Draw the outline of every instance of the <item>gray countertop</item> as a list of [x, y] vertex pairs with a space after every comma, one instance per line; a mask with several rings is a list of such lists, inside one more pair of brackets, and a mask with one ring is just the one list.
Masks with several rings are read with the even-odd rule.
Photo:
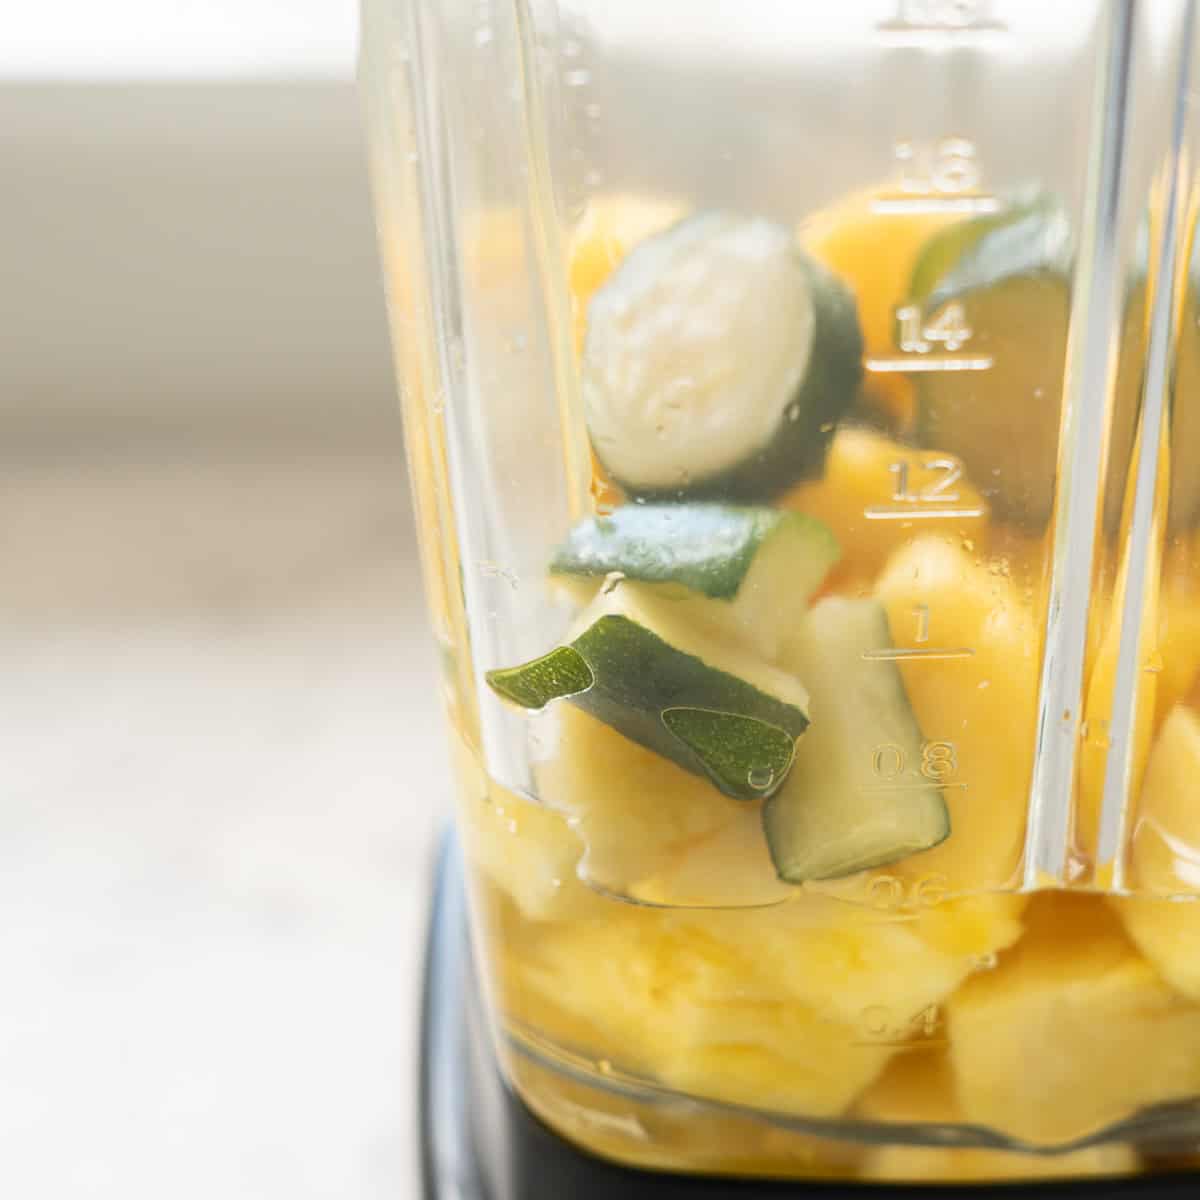
[[6, 676], [0, 853], [0, 961], [4, 962], [0, 1027], [0, 1188], [28, 1200], [73, 1197], [369, 1198], [414, 1196], [414, 1041], [420, 941], [431, 839], [446, 802], [447, 768], [398, 437], [377, 451], [173, 444], [78, 458], [26, 453], [5, 460], [0, 625]]

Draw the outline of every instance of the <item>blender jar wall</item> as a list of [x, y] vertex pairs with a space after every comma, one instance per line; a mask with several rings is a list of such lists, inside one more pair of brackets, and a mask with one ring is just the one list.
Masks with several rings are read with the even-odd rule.
[[[1143, 630], [1171, 588], [1191, 596], [1190, 548], [1170, 553], [1171, 521], [1154, 521], [1188, 438], [1186, 275], [1193, 217], [1178, 104], [1187, 93], [1193, 30], [1190, 4], [862, 2], [836, 6], [706, 1], [368, 0], [363, 48], [379, 219], [431, 608], [443, 651], [480, 950], [507, 1068], [546, 1119], [615, 1154], [656, 1165], [898, 1177], [872, 1143], [1066, 1146], [1194, 1084], [1098, 1089], [1068, 1073], [1092, 1104], [1043, 1088], [1066, 1117], [1031, 1108], [961, 1104], [964, 1082], [1000, 1071], [960, 992], [1003, 966], [1034, 995], [1050, 976], [1057, 928], [1127, 965], [1115, 907], [1051, 907], [1020, 892], [1086, 884], [1119, 891], [1101, 847], [1137, 845], [1138, 728], [1148, 705]], [[718, 212], [769, 223], [854, 295], [862, 382], [813, 436], [828, 442], [824, 458], [749, 498], [825, 521], [842, 548], [824, 592], [885, 611], [889, 640], [864, 652], [911, 704], [919, 739], [864, 738], [848, 768], [857, 792], [940, 794], [953, 832], [942, 844], [847, 877], [781, 882], [764, 842], [758, 801], [732, 801], [561, 700], [532, 715], [503, 702], [487, 673], [531, 661], [580, 634], [580, 589], [548, 582], [546, 569], [573, 525], [637, 505], [636, 487], [617, 488], [589, 445], [583, 398], [589, 308], [602, 288], [619, 309], [622, 262], [675, 223]], [[792, 599], [783, 588], [756, 609], [759, 623], [791, 638]], [[686, 399], [699, 371], [684, 360], [674, 381]], [[1173, 1037], [1189, 1047], [1198, 1017], [1186, 1010]], [[956, 1059], [956, 1019], [975, 1055]], [[937, 1169], [968, 1174], [963, 1158]]]

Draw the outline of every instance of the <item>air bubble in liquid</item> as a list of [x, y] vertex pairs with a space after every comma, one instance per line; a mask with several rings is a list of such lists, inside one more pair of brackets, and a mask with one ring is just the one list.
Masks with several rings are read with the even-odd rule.
[[493, 40], [493, 33], [490, 27], [484, 26], [476, 31], [474, 38], [475, 44], [478, 48], [483, 48], [489, 45]]
[[775, 778], [775, 771], [770, 767], [753, 767], [748, 771], [747, 782], [750, 788], [757, 791], [764, 792], [770, 788]]

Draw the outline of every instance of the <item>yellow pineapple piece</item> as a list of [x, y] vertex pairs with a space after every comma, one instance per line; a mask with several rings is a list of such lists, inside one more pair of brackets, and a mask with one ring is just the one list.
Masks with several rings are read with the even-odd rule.
[[679, 928], [701, 928], [709, 935], [745, 949], [780, 996], [792, 999], [822, 1016], [855, 1029], [855, 1039], [867, 1045], [938, 1041], [945, 1037], [939, 1004], [977, 968], [1020, 937], [1023, 897], [981, 896], [946, 902], [917, 912], [889, 912], [819, 894], [803, 894], [785, 905], [758, 910], [706, 912], [699, 916], [680, 912], [673, 917]]
[[1004, 564], [982, 558], [956, 538], [925, 535], [896, 551], [879, 580], [875, 591], [885, 605], [895, 645], [904, 651], [947, 651], [947, 657], [911, 657], [899, 661], [905, 688], [927, 746], [941, 747], [928, 753], [947, 765], [945, 795], [951, 818], [951, 835], [941, 845], [901, 862], [893, 874], [943, 876], [950, 892], [984, 890], [1010, 885], [1021, 860], [1035, 736], [1040, 652], [1038, 630], [1031, 610]]
[[823, 1117], [841, 1112], [882, 1067], [892, 1050], [884, 1045], [858, 1045], [855, 1028], [824, 1017], [779, 992], [773, 979], [764, 979], [751, 949], [707, 933], [703, 924], [679, 924], [664, 910], [614, 906], [605, 921], [543, 927], [542, 935], [502, 960], [501, 994], [508, 1014], [557, 1042], [597, 1060], [608, 1060], [607, 1070], [632, 1072], [686, 1093], [763, 1108]]
[[577, 867], [584, 845], [560, 814], [522, 798], [488, 780], [476, 755], [471, 751], [461, 733], [453, 731], [451, 741], [458, 788], [457, 824], [468, 864], [510, 899], [525, 920], [547, 920], [576, 918], [593, 913], [598, 900], [577, 878]]
[[[1133, 941], [1173, 988], [1194, 1000], [1200, 1000], [1200, 796], [1196, 790], [1200, 775], [1200, 718], [1193, 709], [1178, 704], [1167, 717], [1149, 758], [1134, 827], [1129, 866], [1132, 886], [1140, 892], [1160, 894], [1144, 897], [1114, 898], [1112, 902]], [[1173, 902], [1162, 897], [1170, 895], [1191, 895], [1194, 899]]]
[[[1100, 1145], [1062, 1154], [1043, 1155], [976, 1147], [944, 1148], [929, 1145], [903, 1144], [903, 1135], [898, 1133], [895, 1142], [872, 1149], [861, 1169], [861, 1177], [880, 1182], [980, 1182], [1116, 1176], [1137, 1170], [1137, 1156], [1127, 1144]], [[854, 1115], [865, 1120], [902, 1124], [961, 1124], [964, 1118], [955, 1093], [953, 1072], [945, 1052], [899, 1054], [856, 1105]]]
[[760, 805], [742, 804], [731, 822], [707, 837], [682, 848], [660, 871], [632, 889], [633, 896], [651, 904], [687, 907], [749, 907], [781, 903], [794, 897], [796, 889], [778, 879], [763, 832]]
[[[941, 213], [901, 214], [874, 211], [872, 204], [886, 188], [875, 188], [852, 194], [804, 220], [798, 234], [803, 247], [838, 275], [855, 293], [866, 356], [894, 356], [897, 352], [896, 309], [908, 301], [911, 279], [919, 254], [930, 237], [954, 218]], [[916, 412], [915, 390], [909, 376], [896, 373], [865, 376], [865, 390], [878, 408], [902, 428], [910, 425]]]
[[1188, 696], [1200, 677], [1200, 539], [1192, 535], [1173, 538], [1167, 548], [1164, 557], [1160, 598], [1158, 643], [1157, 712], [1160, 725], [1177, 704]]
[[977, 489], [961, 475], [945, 486], [959, 467], [953, 456], [904, 445], [868, 428], [840, 427], [831, 443], [821, 478], [798, 485], [783, 498], [782, 505], [818, 517], [831, 528], [843, 552], [825, 589], [844, 592], [868, 588], [890, 555], [910, 539], [922, 520], [880, 518], [878, 512], [905, 508], [920, 509], [925, 502], [917, 500], [897, 502], [896, 495], [918, 496], [936, 491], [943, 497], [935, 502], [939, 507], [981, 514], [955, 520], [947, 518], [940, 524], [972, 540], [981, 554], [988, 538], [987, 504]]
[[565, 816], [570, 827], [587, 849], [579, 868], [582, 876], [597, 886], [626, 897], [635, 894], [635, 885], [671, 866], [682, 851], [733, 824], [742, 814], [739, 802], [722, 795], [712, 785], [665, 758], [633, 742], [590, 715], [570, 705], [558, 705], [551, 749], [536, 771], [540, 799]]
[[1027, 934], [994, 971], [971, 978], [947, 1003], [950, 1055], [963, 1118], [1033, 1144], [1058, 1145], [1094, 1133], [1148, 1105], [1182, 1099], [1200, 1092], [1200, 1010], [1174, 993], [1132, 946], [1108, 906], [1095, 897], [1050, 893], [1036, 896], [1026, 913]]

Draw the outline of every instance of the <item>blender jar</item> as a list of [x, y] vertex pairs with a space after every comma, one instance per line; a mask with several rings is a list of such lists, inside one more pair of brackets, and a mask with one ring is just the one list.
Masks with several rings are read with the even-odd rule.
[[1117, 1175], [1181, 1162], [1200, 1134], [1200, 474], [1200, 317], [1193, 4], [929, 0], [801, 4], [771, 0], [365, 0], [363, 59], [376, 204], [431, 618], [441, 652], [476, 947], [501, 1067], [518, 1094], [552, 1127], [582, 1146], [626, 1163], [693, 1171], [892, 1181]]

